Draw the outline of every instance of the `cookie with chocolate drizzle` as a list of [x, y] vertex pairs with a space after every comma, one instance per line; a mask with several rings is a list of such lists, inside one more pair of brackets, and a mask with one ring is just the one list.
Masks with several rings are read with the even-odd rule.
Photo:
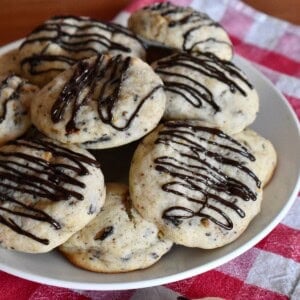
[[31, 99], [35, 93], [39, 90], [38, 87], [27, 82], [27, 80], [15, 75], [8, 75], [4, 76], [0, 76], [0, 146], [11, 140], [13, 140], [24, 134], [31, 125], [30, 114], [30, 105]]
[[49, 137], [65, 143], [79, 143], [88, 148], [98, 149], [109, 148], [129, 143], [142, 137], [154, 128], [160, 120], [164, 112], [166, 99], [161, 79], [154, 72], [150, 66], [138, 58], [130, 57], [103, 55], [99, 55], [86, 60], [82, 61], [59, 75], [47, 85], [34, 97], [31, 107], [32, 120], [38, 129]]
[[104, 206], [95, 218], [84, 228], [75, 234], [66, 242], [58, 248], [73, 264], [82, 268], [96, 272], [114, 273], [125, 272], [146, 268], [152, 265], [160, 259], [162, 255], [168, 252], [172, 246], [172, 242], [164, 238], [155, 225], [142, 218], [132, 205], [127, 186], [119, 183], [109, 183], [107, 186], [107, 194]]
[[[231, 242], [237, 238], [247, 227], [252, 219], [259, 213], [262, 199], [262, 183], [266, 178], [259, 178], [255, 172], [257, 166], [266, 167], [273, 171], [275, 166], [268, 164], [265, 158], [267, 154], [262, 151], [258, 157], [250, 149], [255, 147], [247, 145], [247, 134], [240, 133], [230, 136], [218, 129], [209, 127], [204, 123], [197, 121], [170, 121], [161, 125], [141, 142], [136, 151], [133, 158], [129, 178], [131, 198], [135, 207], [144, 218], [156, 224], [166, 237], [178, 244], [190, 247], [196, 247], [208, 249], [219, 247]], [[249, 145], [257, 141], [249, 139]]]
[[33, 138], [15, 140], [0, 148], [0, 238], [2, 247], [18, 251], [33, 253], [40, 253], [49, 251], [66, 241], [70, 236], [79, 230], [92, 220], [102, 207], [105, 197], [104, 179], [98, 163], [91, 154], [85, 150], [75, 146], [67, 146], [47, 139]]
[[102, 53], [106, 53], [110, 52], [114, 55], [118, 54], [141, 57], [145, 57], [145, 51], [143, 43], [136, 35], [126, 28], [120, 25], [92, 19], [88, 17], [64, 16], [56, 16], [46, 21], [32, 31], [21, 45], [19, 49], [19, 60], [23, 76], [32, 82], [42, 86], [51, 80], [57, 75], [78, 61]]
[[185, 53], [176, 53], [172, 55], [156, 61], [152, 65], [156, 73], [160, 76], [164, 83], [167, 99], [167, 103], [164, 118], [168, 120], [182, 120], [186, 119], [201, 120], [211, 124], [211, 126], [220, 128], [226, 132], [232, 134], [240, 132], [255, 120], [259, 107], [259, 99], [256, 91], [245, 75], [235, 64], [219, 59], [211, 53], [201, 54], [196, 57]]
[[209, 52], [224, 60], [230, 61], [233, 55], [232, 44], [227, 34], [220, 24], [214, 21], [206, 14], [196, 11], [189, 7], [184, 7], [176, 6], [167, 2], [162, 3], [156, 3], [152, 5], [144, 7], [131, 15], [128, 21], [128, 28], [146, 39], [162, 43], [167, 46], [176, 48], [182, 51], [194, 54], [205, 53]]

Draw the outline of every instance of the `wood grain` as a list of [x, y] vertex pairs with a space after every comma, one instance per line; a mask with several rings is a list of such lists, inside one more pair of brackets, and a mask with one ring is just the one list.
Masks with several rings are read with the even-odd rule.
[[131, 1], [129, 0], [84, 0], [86, 1], [78, 0], [1, 0], [0, 3], [1, 7], [0, 12], [0, 45], [2, 45], [25, 36], [34, 28], [45, 20], [55, 15], [76, 15], [89, 16], [95, 18], [106, 20], [110, 20]]
[[300, 26], [300, 1], [298, 0], [244, 0], [244, 2], [257, 9], [265, 13], [276, 17], [281, 19], [286, 20], [295, 24], [299, 24]]
[[[48, 0], [1, 0], [0, 19], [0, 45], [2, 45], [25, 36], [36, 26], [45, 20], [54, 15], [70, 14], [91, 16], [91, 17], [109, 20], [130, 2], [129, 0]], [[268, 14], [300, 24], [300, 0], [270, 0], [266, 1], [258, 0], [245, 0], [246, 3]]]

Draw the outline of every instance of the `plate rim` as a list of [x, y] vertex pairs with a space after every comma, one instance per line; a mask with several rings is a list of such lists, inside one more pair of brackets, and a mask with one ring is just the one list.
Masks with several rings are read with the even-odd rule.
[[[282, 209], [270, 223], [265, 228], [252, 238], [236, 249], [232, 252], [228, 253], [223, 256], [205, 264], [182, 272], [158, 278], [136, 281], [108, 283], [102, 283], [76, 282], [68, 280], [55, 279], [26, 272], [4, 264], [0, 261], [0, 270], [21, 278], [35, 282], [65, 288], [81, 290], [92, 290], [96, 291], [103, 290], [125, 290], [143, 288], [161, 285], [181, 280], [195, 276], [220, 266], [232, 260], [249, 250], [270, 233], [280, 222], [285, 216], [296, 200], [298, 192], [300, 188], [300, 168], [298, 171], [298, 178], [293, 190]], [[268, 87], [272, 89], [284, 104], [287, 108], [294, 124], [296, 127], [300, 137], [300, 127], [297, 115], [290, 105], [285, 101], [285, 97], [281, 93], [266, 76], [254, 67], [251, 62], [240, 56], [235, 54], [234, 57], [249, 69], [256, 75], [263, 78]], [[0, 55], [2, 55], [9, 51], [14, 49], [19, 46], [24, 39], [20, 39], [10, 43], [0, 46]]]

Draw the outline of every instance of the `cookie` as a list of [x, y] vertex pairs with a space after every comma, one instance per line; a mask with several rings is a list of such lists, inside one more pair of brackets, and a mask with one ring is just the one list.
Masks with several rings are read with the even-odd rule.
[[196, 247], [210, 249], [222, 246], [235, 240], [245, 230], [252, 219], [259, 213], [262, 199], [261, 182], [250, 166], [255, 163], [255, 153], [252, 153], [237, 140], [218, 129], [205, 126], [199, 121], [170, 121], [160, 126], [145, 138], [136, 151], [133, 158], [129, 177], [130, 193], [134, 206], [145, 219], [156, 224], [166, 237], [178, 244], [190, 247]]
[[206, 14], [196, 11], [189, 7], [179, 7], [167, 2], [168, 3], [157, 3], [143, 8], [133, 13], [129, 19], [128, 24], [129, 29], [147, 39], [162, 43], [167, 46], [179, 49], [183, 51], [195, 54], [211, 52], [222, 60], [231, 60], [233, 55], [232, 44], [225, 30], [217, 23], [211, 19]]
[[6, 77], [10, 75], [16, 75], [21, 73], [18, 54], [18, 49], [14, 49], [5, 53], [0, 56], [0, 76], [2, 77]]
[[17, 76], [13, 75], [8, 75], [10, 76], [0, 77], [0, 146], [11, 140], [13, 140], [20, 136], [24, 134], [31, 125], [30, 114], [30, 101], [34, 94], [38, 91], [37, 87], [29, 83], [25, 80]]
[[128, 143], [140, 138], [153, 129], [160, 120], [164, 112], [166, 99], [161, 80], [148, 65], [138, 58], [120, 56], [100, 55], [80, 62], [56, 77], [56, 78], [37, 93], [32, 102], [31, 111], [33, 122], [39, 130], [48, 136], [64, 143], [79, 143], [87, 148], [100, 149], [113, 147]]
[[277, 154], [275, 149], [271, 142], [260, 135], [251, 129], [248, 128], [243, 131], [237, 134], [233, 135], [234, 138], [251, 152], [254, 153], [256, 159], [252, 165], [251, 163], [251, 170], [255, 173], [262, 183], [262, 187], [265, 187], [271, 179], [276, 167], [277, 163]]
[[145, 53], [143, 43], [128, 29], [120, 25], [112, 23], [106, 23], [86, 17], [63, 16], [54, 17], [38, 27], [31, 33], [21, 45], [19, 50], [20, 62], [21, 68], [24, 76], [34, 83], [43, 86], [61, 72], [68, 68], [79, 60], [93, 56], [97, 54], [110, 52], [114, 55], [116, 54], [131, 55], [140, 57], [144, 57]]
[[19, 251], [31, 253], [40, 253], [49, 251], [66, 241], [69, 237], [82, 228], [96, 216], [102, 206], [105, 198], [105, 190], [103, 176], [97, 161], [85, 150], [75, 146], [68, 146], [46, 139], [20, 139], [12, 142], [0, 148], [0, 239], [2, 247]]
[[125, 272], [149, 267], [160, 259], [162, 255], [169, 251], [172, 245], [172, 242], [161, 237], [155, 225], [143, 219], [133, 207], [132, 207], [128, 192], [128, 187], [122, 184], [112, 183], [107, 185], [107, 194], [104, 206], [99, 214], [84, 228], [80, 231], [76, 233], [65, 243], [58, 248], [68, 259], [72, 263], [84, 269], [97, 272], [114, 273]]
[[201, 54], [197, 58], [186, 53], [177, 53], [153, 63], [153, 67], [155, 71], [163, 80], [167, 97], [167, 103], [164, 118], [168, 120], [189, 119], [201, 120], [210, 123], [212, 127], [217, 127], [230, 134], [233, 134], [241, 131], [255, 120], [259, 107], [259, 99], [256, 91], [243, 72], [236, 66], [233, 63], [220, 60], [215, 56], [211, 54]]

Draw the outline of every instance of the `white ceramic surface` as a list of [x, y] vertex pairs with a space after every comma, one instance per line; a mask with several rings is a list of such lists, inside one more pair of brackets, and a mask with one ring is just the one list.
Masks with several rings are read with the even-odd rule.
[[[24, 254], [0, 249], [0, 269], [11, 274], [34, 281], [51, 285], [77, 289], [98, 290], [117, 290], [139, 288], [159, 285], [183, 279], [205, 272], [229, 261], [251, 248], [269, 233], [280, 221], [288, 211], [296, 197], [300, 184], [299, 176], [300, 164], [300, 145], [299, 126], [296, 116], [283, 97], [279, 94], [270, 81], [252, 67], [250, 63], [239, 57], [235, 57], [235, 61], [246, 73], [254, 84], [260, 96], [260, 111], [256, 121], [251, 127], [265, 137], [272, 141], [277, 151], [279, 163], [273, 178], [265, 190], [261, 213], [256, 217], [241, 237], [234, 242], [224, 247], [213, 250], [199, 250], [176, 246], [154, 266], [145, 270], [137, 271], [125, 274], [99, 274], [79, 269], [72, 265], [56, 251], [46, 254]], [[0, 55], [16, 47], [20, 42], [16, 42], [0, 48]]]

